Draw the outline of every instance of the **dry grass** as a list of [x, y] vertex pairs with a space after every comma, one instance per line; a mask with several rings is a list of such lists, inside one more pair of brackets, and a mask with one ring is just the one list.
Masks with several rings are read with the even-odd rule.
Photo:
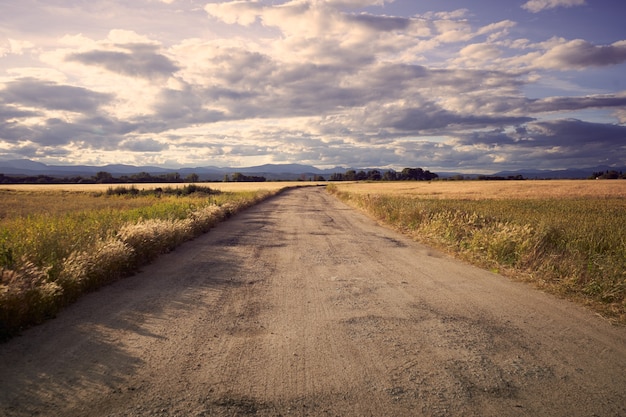
[[328, 189], [349, 204], [363, 210], [380, 221], [425, 243], [436, 246], [483, 267], [534, 283], [541, 288], [586, 304], [608, 317], [626, 324], [626, 181], [589, 181], [580, 181], [453, 182], [366, 184], [334, 184]]
[[524, 181], [444, 181], [422, 182], [415, 181], [389, 182], [332, 183], [341, 191], [363, 194], [380, 194], [439, 199], [510, 199], [581, 198], [626, 198], [626, 181], [590, 180], [556, 180], [542, 181], [526, 180]]
[[0, 340], [8, 338], [23, 327], [43, 321], [86, 292], [133, 273], [141, 265], [210, 229], [216, 223], [243, 209], [279, 192], [282, 188], [275, 187], [272, 191], [256, 189], [245, 191], [178, 196], [140, 195], [108, 195], [101, 191], [27, 191], [6, 190], [0, 192], [0, 212], [4, 214], [0, 222]]

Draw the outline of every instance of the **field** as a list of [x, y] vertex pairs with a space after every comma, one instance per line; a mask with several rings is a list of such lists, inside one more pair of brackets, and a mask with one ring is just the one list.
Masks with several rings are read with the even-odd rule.
[[334, 184], [329, 187], [330, 191], [349, 204], [366, 212], [380, 221], [418, 240], [442, 249], [482, 267], [533, 283], [541, 289], [585, 304], [611, 320], [626, 323], [626, 181], [586, 181], [504, 181], [418, 182]]
[[240, 210], [277, 193], [289, 186], [315, 184], [311, 183], [203, 183], [199, 184], [91, 185], [64, 185], [60, 186], [26, 185], [0, 187], [0, 340], [9, 337], [21, 328], [53, 316], [62, 307], [72, 302], [84, 293], [130, 274], [160, 254], [172, 250], [181, 243], [205, 232], [216, 223]]
[[[285, 181], [283, 182], [218, 182], [196, 183], [196, 185], [227, 192], [248, 191], [255, 191], [262, 190], [273, 191], [292, 187], [321, 185], [326, 184], [321, 182]], [[72, 191], [95, 192], [104, 192], [109, 188], [119, 186], [116, 184], [0, 184], [0, 190], [29, 191]], [[135, 184], [118, 184], [124, 187], [136, 187], [138, 190], [170, 187], [179, 188], [189, 185], [184, 183], [137, 183]]]

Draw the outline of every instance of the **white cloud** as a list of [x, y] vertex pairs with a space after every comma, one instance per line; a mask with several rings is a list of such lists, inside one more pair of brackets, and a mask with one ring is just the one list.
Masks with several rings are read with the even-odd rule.
[[560, 7], [571, 7], [580, 6], [586, 4], [586, 0], [531, 0], [520, 6], [524, 9], [532, 13], [537, 13], [544, 10], [549, 9]]
[[256, 21], [259, 14], [263, 7], [263, 5], [256, 0], [239, 0], [221, 3], [209, 3], [203, 9], [211, 16], [221, 20], [225, 23], [230, 24], [239, 24], [245, 26], [250, 25]]
[[490, 43], [480, 43], [478, 44], [471, 44], [463, 48], [459, 52], [459, 57], [454, 62], [460, 65], [471, 67], [477, 67], [482, 68], [491, 67], [494, 60], [496, 60], [500, 57], [502, 53], [498, 46]]

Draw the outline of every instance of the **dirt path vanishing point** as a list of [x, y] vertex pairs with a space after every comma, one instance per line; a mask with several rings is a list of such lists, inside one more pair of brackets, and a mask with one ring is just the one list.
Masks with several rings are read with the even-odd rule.
[[0, 416], [290, 416], [626, 416], [626, 327], [614, 327], [583, 308], [449, 258], [386, 229], [334, 199], [319, 188], [294, 189], [250, 209], [143, 269], [141, 273], [88, 295], [50, 321], [0, 346]]

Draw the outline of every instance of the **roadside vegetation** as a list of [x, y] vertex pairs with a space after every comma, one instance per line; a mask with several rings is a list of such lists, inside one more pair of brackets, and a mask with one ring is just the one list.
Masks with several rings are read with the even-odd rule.
[[61, 308], [74, 301], [84, 293], [131, 274], [160, 254], [173, 250], [178, 245], [207, 231], [218, 222], [245, 208], [279, 192], [258, 189], [234, 192], [223, 192], [192, 184], [182, 187], [160, 187], [140, 190], [134, 187], [115, 186], [99, 192], [69, 191], [34, 191], [0, 190], [0, 340], [7, 339], [23, 328], [54, 316]]
[[[610, 319], [626, 324], [626, 202], [622, 188], [595, 196], [592, 188], [597, 181], [552, 182], [546, 181], [537, 184], [541, 192], [533, 194], [533, 183], [526, 181], [512, 184], [518, 189], [517, 194], [481, 194], [471, 182], [458, 182], [456, 192], [452, 191], [450, 183], [442, 185], [448, 190], [447, 195], [437, 191], [439, 184], [420, 184], [422, 194], [407, 189], [407, 184], [395, 187], [369, 184], [329, 185], [327, 189], [346, 203], [362, 210], [378, 220], [424, 243], [437, 247], [487, 269], [530, 282], [547, 291], [584, 303]], [[551, 186], [558, 198], [545, 193]], [[497, 183], [492, 187], [503, 187]]]

